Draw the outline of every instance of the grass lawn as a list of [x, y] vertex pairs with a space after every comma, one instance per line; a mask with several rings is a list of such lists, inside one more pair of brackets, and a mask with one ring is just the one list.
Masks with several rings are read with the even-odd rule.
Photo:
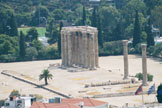
[[[44, 27], [34, 27], [36, 28], [39, 35], [39, 37], [44, 37], [46, 32], [46, 28]], [[32, 27], [27, 27], [25, 28], [18, 28], [19, 33], [21, 31], [26, 35], [28, 30]]]

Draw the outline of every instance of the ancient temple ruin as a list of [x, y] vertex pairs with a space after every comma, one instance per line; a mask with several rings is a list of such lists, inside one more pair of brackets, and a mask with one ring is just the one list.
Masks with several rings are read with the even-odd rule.
[[61, 52], [62, 60], [62, 66], [68, 67], [77, 66], [90, 69], [94, 69], [97, 67], [99, 67], [98, 62], [98, 32], [96, 28], [87, 26], [75, 26], [71, 27], [63, 27], [61, 31], [61, 48], [62, 54]]

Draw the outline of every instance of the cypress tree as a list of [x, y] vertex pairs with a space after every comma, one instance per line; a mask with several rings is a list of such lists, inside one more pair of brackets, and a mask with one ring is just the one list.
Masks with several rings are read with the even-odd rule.
[[137, 46], [135, 45], [138, 44], [140, 42], [141, 34], [140, 25], [139, 18], [138, 11], [136, 11], [135, 22], [134, 26], [133, 39], [133, 47]]
[[8, 22], [8, 25], [6, 25], [10, 28], [8, 28], [9, 32], [9, 35], [12, 36], [18, 36], [18, 32], [17, 27], [16, 20], [13, 14], [12, 14]]
[[94, 8], [93, 11], [92, 15], [91, 22], [92, 27], [97, 27], [97, 19], [96, 12], [96, 8]]
[[114, 28], [114, 34], [113, 32], [114, 36], [114, 40], [121, 40], [122, 38], [122, 29], [120, 21], [117, 23], [115, 30]]
[[150, 46], [154, 46], [154, 40], [153, 35], [151, 29], [152, 31], [151, 22], [150, 18], [149, 17], [147, 28], [146, 26], [147, 39], [147, 46], [149, 47]]
[[98, 16], [97, 20], [98, 24], [97, 22], [98, 26], [97, 24], [98, 34], [98, 42], [100, 47], [102, 48], [103, 46], [103, 41], [102, 30], [101, 23], [99, 15]]
[[86, 23], [86, 15], [85, 6], [83, 6], [83, 10], [82, 21], [82, 25], [85, 25]]
[[25, 37], [22, 31], [20, 32], [19, 45], [19, 55], [21, 58], [22, 60], [25, 56]]
[[59, 34], [58, 41], [58, 47], [59, 55], [61, 55], [61, 32], [63, 25], [63, 24], [64, 23], [60, 22]]

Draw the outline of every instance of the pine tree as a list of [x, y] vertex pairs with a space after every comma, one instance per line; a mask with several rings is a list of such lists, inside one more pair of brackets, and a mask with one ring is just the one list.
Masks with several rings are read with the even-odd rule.
[[85, 6], [83, 6], [83, 10], [82, 21], [82, 25], [86, 25], [86, 15]]
[[98, 42], [100, 47], [102, 48], [103, 46], [103, 41], [102, 30], [101, 23], [99, 15], [98, 14], [97, 23], [98, 35]]
[[63, 25], [63, 23], [61, 21], [60, 23], [59, 35], [58, 40], [58, 47], [59, 55], [61, 55], [61, 32]]
[[25, 56], [25, 37], [22, 31], [20, 32], [19, 45], [19, 55], [21, 58], [22, 60]]
[[134, 26], [133, 39], [133, 47], [137, 46], [135, 45], [138, 44], [140, 41], [141, 35], [140, 24], [139, 20], [138, 11], [136, 11], [135, 22]]
[[93, 11], [92, 15], [91, 22], [92, 27], [97, 27], [97, 19], [96, 12], [96, 8], [94, 8]]
[[150, 18], [149, 17], [148, 24], [146, 29], [147, 37], [147, 47], [152, 46], [154, 46], [154, 40], [153, 35], [151, 29], [152, 31], [151, 22]]

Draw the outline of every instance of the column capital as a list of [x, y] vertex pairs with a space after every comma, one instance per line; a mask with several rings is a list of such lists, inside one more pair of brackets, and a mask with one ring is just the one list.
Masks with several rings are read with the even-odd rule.
[[122, 40], [123, 45], [126, 46], [128, 45], [128, 40]]
[[145, 49], [147, 46], [147, 44], [141, 44], [142, 49]]

